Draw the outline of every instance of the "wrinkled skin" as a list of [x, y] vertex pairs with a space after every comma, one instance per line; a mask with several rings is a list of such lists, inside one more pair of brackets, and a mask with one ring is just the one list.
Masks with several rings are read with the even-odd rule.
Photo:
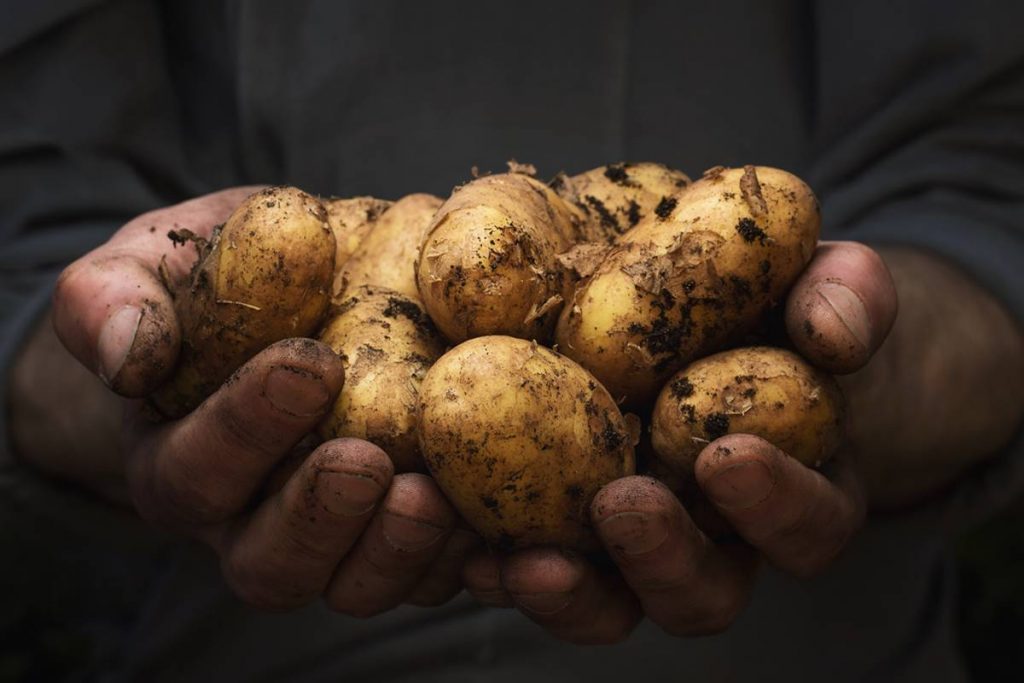
[[[557, 638], [583, 644], [621, 641], [644, 616], [673, 635], [710, 633], [727, 627], [743, 607], [759, 559], [800, 577], [825, 570], [863, 519], [865, 499], [877, 509], [898, 509], [942, 493], [966, 469], [998, 452], [1012, 437], [1024, 414], [1024, 336], [1000, 302], [956, 268], [929, 254], [911, 249], [886, 249], [884, 263], [874, 251], [856, 243], [823, 243], [786, 299], [786, 327], [803, 358], [830, 372], [853, 372], [842, 380], [849, 404], [850, 432], [830, 470], [810, 470], [757, 438], [736, 434], [711, 443], [697, 458], [697, 483], [746, 545], [719, 544], [702, 529], [663, 486], [645, 477], [620, 478], [600, 491], [592, 504], [592, 522], [619, 571], [599, 570], [580, 557], [541, 547], [511, 555], [474, 554], [462, 561], [474, 537], [452, 527], [453, 514], [428, 478], [413, 474], [390, 477], [386, 455], [362, 442], [331, 441], [312, 452], [294, 447], [320, 418], [339, 387], [338, 365], [321, 345], [289, 342], [267, 349], [196, 411], [180, 421], [158, 425], [128, 419], [119, 441], [121, 401], [113, 395], [144, 396], [171, 371], [180, 342], [171, 300], [155, 271], [166, 246], [160, 233], [178, 224], [206, 230], [221, 222], [251, 189], [212, 195], [143, 216], [127, 224], [110, 242], [76, 262], [63, 274], [53, 300], [53, 322], [63, 347], [46, 324], [27, 339], [11, 375], [11, 433], [16, 455], [29, 467], [79, 483], [118, 501], [136, 498], [145, 517], [207, 541], [223, 559], [230, 584], [253, 604], [284, 609], [325, 594], [333, 608], [368, 616], [403, 602], [437, 604], [460, 590], [459, 570], [468, 589], [487, 605], [516, 606]], [[228, 497], [219, 482], [226, 476], [244, 484]], [[190, 264], [171, 254], [169, 267], [185, 273]], [[902, 312], [890, 336], [897, 290]], [[66, 401], [70, 385], [76, 387], [80, 401]]]
[[[47, 471], [76, 471], [79, 478], [109, 496], [130, 503], [145, 520], [204, 541], [218, 553], [226, 582], [246, 603], [272, 610], [291, 609], [321, 598], [334, 610], [367, 617], [404, 603], [438, 604], [460, 591], [459, 571], [463, 554], [478, 541], [475, 535], [458, 528], [456, 515], [431, 479], [421, 474], [396, 474], [389, 456], [374, 445], [355, 439], [334, 439], [318, 445], [305, 439], [330, 409], [343, 384], [343, 362], [329, 347], [311, 339], [289, 339], [270, 346], [251, 359], [194, 411], [175, 421], [154, 422], [140, 413], [140, 401], [128, 401], [120, 436], [100, 432], [86, 449], [93, 461], [71, 465], [36, 459], [35, 453], [54, 453], [26, 444], [20, 449]], [[186, 227], [206, 238], [254, 188], [242, 188], [212, 194], [138, 217], [119, 230], [110, 241], [68, 267], [60, 279], [54, 297], [54, 325], [60, 339], [76, 358], [122, 396], [144, 397], [173, 370], [180, 342], [175, 307], [158, 271], [162, 257], [172, 278], [183, 278], [192, 266], [193, 250], [171, 249], [165, 233], [173, 227]], [[88, 425], [78, 434], [80, 440], [91, 434]]]

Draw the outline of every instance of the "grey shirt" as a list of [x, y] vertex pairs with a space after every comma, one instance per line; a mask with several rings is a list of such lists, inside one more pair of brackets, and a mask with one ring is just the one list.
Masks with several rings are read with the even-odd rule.
[[[222, 187], [249, 182], [287, 182], [321, 194], [397, 196], [418, 190], [444, 195], [475, 166], [499, 171], [509, 157], [534, 163], [545, 176], [625, 159], [662, 161], [696, 175], [709, 166], [751, 163], [781, 166], [806, 177], [821, 197], [827, 236], [918, 245], [954, 259], [1024, 319], [1024, 2], [1002, 2], [729, 0], [713, 3], [596, 2], [421, 2], [52, 0], [6, 10], [0, 33], [0, 357], [6, 370], [30, 323], [41, 313], [58, 270], [140, 212]], [[623, 680], [962, 680], [951, 635], [948, 535], [1024, 487], [1022, 442], [967, 476], [950, 494], [903, 515], [872, 520], [834, 569], [804, 583], [764, 570], [750, 607], [725, 635], [678, 641], [645, 624], [622, 645], [594, 649], [558, 644], [515, 612], [480, 609], [463, 597], [440, 609], [405, 608], [368, 621], [345, 619], [316, 606], [288, 615], [261, 615], [239, 605], [221, 584], [214, 557], [189, 542], [162, 536], [124, 514], [17, 466], [4, 441], [0, 460], [0, 551], [8, 560], [0, 570], [0, 626], [6, 632], [42, 612], [88, 634], [95, 646], [89, 673], [115, 680]]]

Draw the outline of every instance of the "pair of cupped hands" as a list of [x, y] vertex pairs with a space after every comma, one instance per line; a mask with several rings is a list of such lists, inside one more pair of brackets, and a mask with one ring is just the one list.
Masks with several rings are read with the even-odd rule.
[[[577, 643], [608, 643], [624, 639], [644, 617], [677, 636], [708, 634], [726, 629], [746, 605], [760, 561], [802, 578], [820, 572], [834, 560], [863, 522], [866, 507], [851, 448], [844, 448], [824, 473], [808, 468], [754, 435], [728, 434], [705, 447], [695, 466], [696, 481], [709, 501], [743, 541], [715, 541], [699, 528], [667, 486], [647, 476], [631, 476], [609, 483], [591, 504], [592, 524], [615, 566], [598, 566], [579, 554], [545, 546], [502, 555], [489, 552], [460, 518], [428, 475], [395, 473], [388, 455], [371, 443], [343, 438], [308, 447], [306, 437], [330, 408], [343, 383], [341, 359], [326, 346], [309, 340], [286, 340], [265, 349], [195, 411], [178, 421], [155, 423], [141, 412], [141, 401], [127, 401], [122, 442], [124, 478], [134, 506], [143, 519], [202, 540], [218, 554], [225, 580], [243, 601], [268, 610], [289, 610], [322, 598], [333, 611], [365, 618], [405, 604], [428, 606], [447, 602], [464, 588], [486, 606], [516, 608], [558, 638]], [[143, 215], [126, 224], [107, 243], [72, 264], [61, 276], [54, 297], [54, 325], [67, 350], [118, 394], [135, 399], [151, 392], [174, 367], [181, 332], [160, 268], [174, 280], [186, 276], [196, 256], [191, 248], [171, 249], [166, 232], [182, 226], [207, 237], [254, 188], [233, 188]], [[850, 373], [864, 366], [880, 346], [896, 315], [896, 295], [888, 271], [877, 253], [858, 243], [822, 243], [786, 301], [787, 328], [816, 332], [792, 335], [804, 358], [828, 371]]]

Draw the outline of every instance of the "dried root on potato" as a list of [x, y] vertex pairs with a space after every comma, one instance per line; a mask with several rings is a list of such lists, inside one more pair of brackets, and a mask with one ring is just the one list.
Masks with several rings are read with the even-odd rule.
[[807, 466], [818, 466], [832, 456], [842, 438], [844, 417], [843, 400], [839, 387], [831, 376], [813, 368], [793, 352], [769, 347], [753, 347], [726, 351], [695, 361], [675, 375], [663, 388], [656, 401], [651, 426], [651, 441], [657, 459], [675, 475], [692, 478], [694, 464], [702, 449], [713, 440], [730, 433], [752, 434], [761, 437]]
[[183, 341], [177, 366], [170, 379], [150, 397], [150, 404], [166, 417], [179, 417], [194, 409], [239, 367], [267, 346], [284, 338], [313, 336], [328, 309], [336, 246], [325, 209], [317, 199], [293, 187], [270, 187], [249, 196], [207, 243], [200, 243], [200, 258], [186, 283], [174, 295]]
[[589, 519], [589, 505], [594, 495], [606, 482], [635, 473], [634, 448], [639, 436], [639, 425], [634, 416], [623, 416], [607, 391], [585, 370], [558, 353], [532, 342], [504, 336], [486, 336], [467, 341], [442, 356], [427, 373], [420, 390], [420, 439], [426, 464], [436, 481], [464, 518], [491, 544], [504, 550], [546, 543], [589, 551], [598, 546]]

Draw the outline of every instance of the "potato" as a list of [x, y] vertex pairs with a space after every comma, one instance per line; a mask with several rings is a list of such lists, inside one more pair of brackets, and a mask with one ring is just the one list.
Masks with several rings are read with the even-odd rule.
[[417, 301], [398, 292], [380, 287], [360, 286], [333, 313], [319, 338], [343, 357], [345, 383], [330, 413], [317, 429], [322, 438], [355, 437], [372, 442], [387, 452], [399, 472], [424, 470], [417, 437], [418, 396], [420, 384], [428, 368], [444, 351], [444, 342]]
[[340, 267], [335, 285], [336, 300], [344, 299], [351, 292], [364, 285], [388, 288], [419, 300], [415, 276], [415, 263], [423, 234], [442, 203], [440, 198], [427, 194], [413, 194], [400, 199], [380, 214], [372, 228], [345, 264]]
[[467, 341], [442, 356], [428, 372], [420, 390], [420, 440], [427, 468], [461, 515], [491, 544], [505, 550], [537, 544], [552, 544], [584, 550], [598, 546], [589, 521], [589, 505], [596, 492], [608, 482], [635, 472], [634, 451], [640, 428], [634, 416], [623, 417], [611, 397], [591, 375], [567, 358], [534, 343], [505, 336], [484, 336]]
[[672, 378], [661, 391], [655, 404], [651, 426], [652, 446], [659, 460], [677, 475], [692, 476], [696, 457], [708, 443], [728, 433], [754, 434], [768, 441], [805, 465], [816, 466], [828, 459], [839, 445], [843, 432], [844, 409], [841, 393], [833, 377], [813, 368], [791, 351], [767, 347], [753, 347], [726, 351], [695, 361]]
[[630, 406], [650, 401], [668, 376], [688, 362], [719, 349], [752, 327], [771, 306], [781, 300], [811, 257], [819, 234], [820, 220], [817, 202], [809, 187], [793, 175], [777, 169], [749, 166], [742, 169], [713, 169], [678, 195], [672, 212], [657, 212], [623, 235], [589, 278], [581, 283], [560, 317], [556, 334], [559, 350], [591, 371], [614, 396]]
[[306, 337], [315, 333], [328, 308], [336, 245], [323, 205], [317, 199], [293, 187], [269, 187], [250, 196], [233, 213], [207, 244], [201, 244], [201, 255], [188, 280], [174, 295], [183, 341], [176, 369], [169, 381], [151, 396], [150, 404], [166, 417], [178, 417], [194, 409], [239, 367], [271, 343], [290, 337]]
[[333, 198], [324, 202], [327, 213], [328, 222], [335, 237], [336, 245], [335, 268], [340, 269], [347, 261], [373, 227], [378, 217], [393, 204], [393, 202], [368, 196], [360, 196], [352, 198]]
[[581, 217], [548, 186], [520, 172], [480, 177], [457, 189], [438, 211], [422, 245], [417, 268], [417, 283], [424, 306], [441, 331], [454, 343], [482, 335], [504, 334], [527, 339], [549, 340], [567, 293], [567, 279], [555, 256], [567, 249], [578, 235]]
[[623, 162], [599, 167], [571, 177], [561, 174], [550, 184], [562, 198], [576, 205], [585, 215], [581, 239], [586, 242], [611, 243], [651, 213], [667, 213], [676, 205], [672, 198], [689, 185], [690, 179], [683, 173], [660, 164], [646, 162], [640, 163]]

